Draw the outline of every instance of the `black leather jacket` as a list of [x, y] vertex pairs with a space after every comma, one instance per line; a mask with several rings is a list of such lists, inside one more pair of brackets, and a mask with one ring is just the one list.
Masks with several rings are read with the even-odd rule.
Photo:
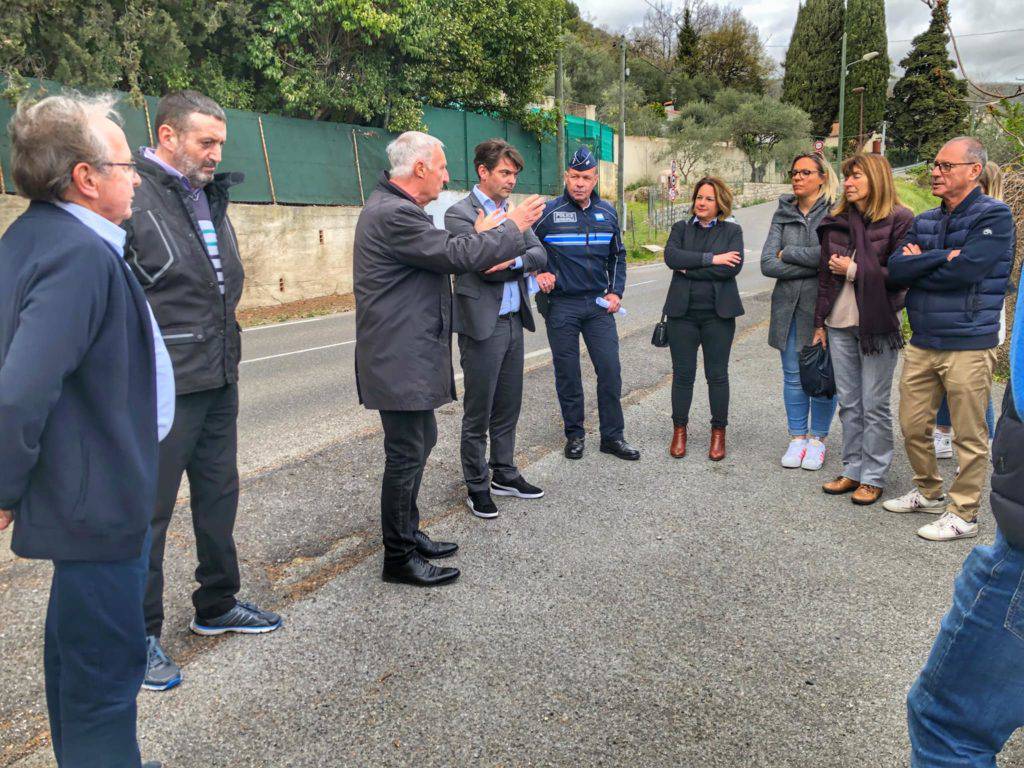
[[235, 234], [227, 215], [229, 188], [243, 180], [242, 173], [218, 174], [205, 188], [218, 241], [218, 248], [225, 280], [225, 295], [220, 294], [214, 270], [198, 232], [198, 226], [181, 181], [138, 153], [134, 156], [143, 183], [136, 191], [132, 206], [133, 216], [123, 223], [128, 234], [126, 258], [143, 288], [161, 329], [174, 369], [177, 395], [181, 395], [215, 388], [237, 382], [241, 349], [240, 328], [235, 319], [235, 311], [242, 293], [244, 275]]

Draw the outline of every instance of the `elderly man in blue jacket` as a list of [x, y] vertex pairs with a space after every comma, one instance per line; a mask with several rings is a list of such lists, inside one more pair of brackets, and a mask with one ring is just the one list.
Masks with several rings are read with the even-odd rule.
[[131, 214], [131, 200], [139, 181], [124, 134], [114, 121], [113, 99], [55, 95], [32, 105], [20, 104], [10, 126], [12, 174], [19, 192], [33, 202], [0, 239], [0, 530], [13, 523], [12, 550], [21, 557], [53, 560], [54, 568], [45, 632], [45, 678], [52, 742], [58, 765], [76, 768], [139, 768], [140, 759], [136, 736], [136, 698], [146, 669], [146, 644], [142, 605], [148, 562], [150, 517], [155, 498], [158, 440], [169, 431], [173, 418], [174, 384], [170, 361], [145, 296], [123, 259], [125, 235], [118, 225]]
[[[988, 467], [989, 436], [985, 418], [996, 355], [1000, 317], [1013, 259], [1015, 236], [1011, 212], [1005, 204], [983, 194], [978, 182], [988, 156], [979, 140], [962, 136], [946, 143], [931, 164], [931, 188], [943, 204], [916, 217], [901, 247], [888, 261], [889, 280], [910, 287], [905, 301], [913, 336], [906, 348], [900, 388], [900, 421], [908, 456], [915, 473], [915, 488], [901, 497], [884, 502], [885, 510], [898, 513], [932, 513], [940, 517], [917, 530], [922, 539], [945, 541], [976, 536], [981, 493]], [[933, 448], [934, 416], [945, 391], [948, 396], [960, 471], [945, 495]]]

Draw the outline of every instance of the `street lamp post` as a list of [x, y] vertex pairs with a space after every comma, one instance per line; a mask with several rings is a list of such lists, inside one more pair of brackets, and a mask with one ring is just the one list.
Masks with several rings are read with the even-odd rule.
[[864, 135], [865, 131], [864, 122], [864, 94], [866, 89], [863, 85], [853, 89], [853, 92], [859, 96], [859, 115], [857, 141], [857, 150], [859, 153], [866, 141]]
[[837, 152], [836, 169], [837, 175], [841, 175], [841, 167], [843, 159], [845, 122], [845, 86], [847, 73], [852, 67], [859, 63], [869, 61], [879, 56], [879, 51], [873, 51], [866, 53], [859, 59], [847, 65], [847, 34], [845, 30], [846, 20], [846, 5], [844, 1], [844, 28], [841, 46], [841, 65], [839, 113], [839, 131]]

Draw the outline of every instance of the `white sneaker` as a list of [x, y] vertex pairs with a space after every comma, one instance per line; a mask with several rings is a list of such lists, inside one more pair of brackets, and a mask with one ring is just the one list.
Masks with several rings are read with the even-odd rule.
[[791, 441], [781, 461], [782, 466], [786, 468], [797, 468], [801, 467], [806, 451], [808, 440], [804, 438], [794, 438]]
[[952, 458], [953, 454], [952, 440], [952, 436], [950, 432], [941, 432], [936, 429], [933, 433], [934, 452], [937, 459], [945, 459]]
[[948, 541], [958, 539], [976, 537], [978, 529], [978, 522], [968, 522], [952, 512], [947, 512], [935, 521], [918, 528], [917, 535], [931, 541]]
[[925, 512], [933, 514], [943, 514], [947, 501], [944, 495], [935, 500], [926, 499], [916, 488], [903, 496], [883, 502], [883, 508], [893, 513], [912, 513]]
[[801, 467], [806, 470], [816, 471], [822, 469], [826, 454], [826, 446], [822, 441], [812, 438], [808, 442], [803, 460], [802, 459]]

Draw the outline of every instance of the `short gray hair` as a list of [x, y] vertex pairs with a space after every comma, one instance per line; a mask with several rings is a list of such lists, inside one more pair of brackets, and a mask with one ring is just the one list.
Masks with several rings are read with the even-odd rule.
[[969, 136], [959, 136], [946, 143], [963, 143], [965, 146], [965, 156], [966, 160], [972, 163], [979, 163], [984, 167], [988, 161], [987, 151], [982, 142], [975, 137]]
[[411, 175], [415, 163], [420, 160], [429, 166], [432, 160], [434, 147], [438, 146], [443, 149], [444, 145], [439, 139], [419, 131], [407, 131], [400, 135], [388, 145], [386, 151], [391, 167], [390, 172], [392, 176], [400, 178]]
[[114, 108], [117, 98], [112, 95], [85, 97], [73, 91], [59, 95], [51, 96], [34, 103], [28, 100], [21, 100], [8, 126], [11, 143], [11, 171], [16, 188], [21, 195], [31, 200], [58, 202], [72, 183], [72, 171], [81, 162], [98, 167], [109, 160], [107, 142], [91, 122], [97, 118], [108, 118], [119, 124], [121, 120]]
[[166, 124], [178, 132], [187, 132], [192, 114], [203, 114], [214, 118], [226, 123], [226, 116], [224, 110], [216, 101], [195, 90], [180, 90], [164, 95], [158, 103], [155, 115], [155, 123], [156, 127]]

